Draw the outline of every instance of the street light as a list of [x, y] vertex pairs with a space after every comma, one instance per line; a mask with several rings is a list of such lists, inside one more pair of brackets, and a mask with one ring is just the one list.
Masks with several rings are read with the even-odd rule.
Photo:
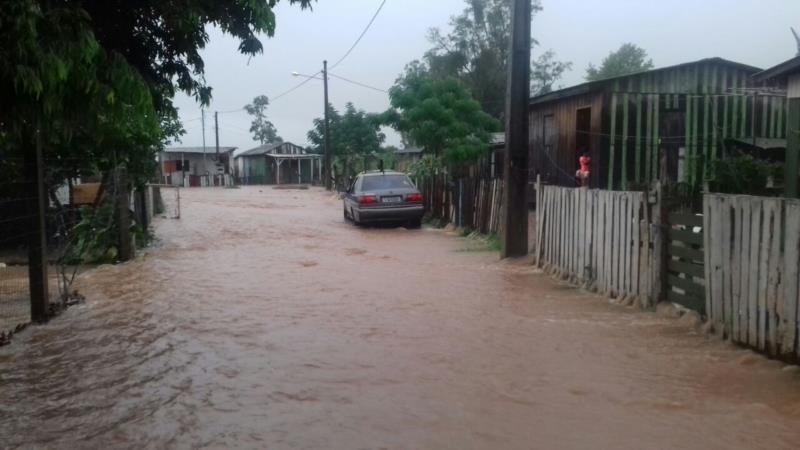
[[330, 146], [329, 123], [328, 79], [327, 61], [323, 61], [323, 78], [317, 78], [316, 75], [308, 75], [302, 74], [296, 71], [291, 72], [293, 77], [304, 77], [310, 79], [316, 79], [324, 81], [324, 146], [325, 186], [327, 190], [332, 190], [331, 153]]

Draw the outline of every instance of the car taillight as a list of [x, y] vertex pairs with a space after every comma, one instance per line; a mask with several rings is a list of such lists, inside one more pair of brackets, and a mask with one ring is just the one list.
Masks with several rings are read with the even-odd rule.
[[408, 202], [422, 202], [423, 198], [421, 194], [419, 193], [413, 193], [407, 195], [406, 200]]
[[372, 204], [377, 203], [377, 197], [373, 195], [363, 195], [358, 198], [358, 203], [361, 204]]

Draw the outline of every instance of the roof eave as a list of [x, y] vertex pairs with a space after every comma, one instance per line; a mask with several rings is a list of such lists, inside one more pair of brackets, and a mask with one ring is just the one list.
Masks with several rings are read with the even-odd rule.
[[782, 63], [757, 73], [752, 76], [755, 81], [760, 82], [781, 78], [794, 73], [800, 73], [800, 56], [797, 56]]

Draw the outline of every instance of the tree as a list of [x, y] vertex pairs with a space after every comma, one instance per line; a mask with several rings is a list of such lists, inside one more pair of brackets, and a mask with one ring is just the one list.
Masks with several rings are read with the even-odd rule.
[[[430, 30], [428, 39], [435, 46], [425, 54], [424, 61], [432, 77], [442, 79], [452, 77], [461, 81], [479, 102], [484, 110], [497, 119], [503, 118], [505, 103], [504, 96], [506, 91], [512, 0], [468, 0], [468, 7], [459, 15], [451, 18], [452, 30], [446, 35], [436, 28]], [[564, 72], [571, 68], [571, 63], [555, 61], [555, 52], [549, 50], [532, 62], [532, 94], [547, 92]], [[533, 0], [533, 12], [541, 10], [540, 0]]]
[[652, 60], [647, 57], [647, 52], [643, 49], [632, 43], [623, 43], [617, 51], [610, 52], [608, 56], [604, 58], [599, 68], [590, 63], [586, 71], [586, 80], [592, 81], [610, 78], [643, 71], [649, 70], [654, 67]]
[[456, 165], [473, 161], [487, 152], [491, 138], [491, 133], [500, 130], [499, 122], [481, 109], [481, 105], [473, 98], [462, 83], [454, 79], [433, 79], [419, 69], [419, 64], [410, 64], [405, 73], [390, 90], [390, 99], [391, 107], [383, 116], [384, 122], [392, 126], [426, 151], [446, 164]]
[[252, 103], [245, 106], [244, 108], [253, 118], [250, 129], [254, 139], [262, 144], [271, 143], [278, 143], [283, 142], [282, 138], [278, 136], [277, 131], [273, 123], [267, 119], [266, 112], [270, 101], [266, 95], [262, 95], [254, 98]]
[[[351, 103], [347, 103], [344, 114], [340, 114], [335, 108], [329, 105], [329, 131], [331, 135], [331, 153], [338, 163], [343, 165], [345, 175], [350, 175], [350, 169], [358, 162], [373, 156], [381, 151], [381, 146], [385, 139], [385, 134], [380, 131], [381, 120], [376, 115], [367, 113], [363, 110], [358, 109]], [[308, 139], [312, 144], [312, 148], [315, 153], [324, 153], [324, 119], [318, 117], [314, 122], [314, 128], [308, 132]]]
[[[212, 2], [203, 0], [169, 1], [143, 0], [132, 2], [124, 0], [4, 0], [0, 5], [0, 102], [14, 107], [0, 111], [0, 152], [20, 155], [32, 148], [35, 136], [40, 135], [53, 184], [64, 177], [108, 168], [112, 165], [126, 165], [136, 181], [141, 182], [153, 173], [155, 155], [165, 141], [179, 137], [182, 131], [172, 99], [178, 88], [207, 104], [212, 90], [204, 82], [204, 63], [199, 53], [208, 41], [206, 25], [214, 25], [240, 39], [239, 51], [253, 56], [263, 50], [257, 34], [273, 35], [275, 28], [274, 8], [278, 0], [258, 1]], [[308, 8], [312, 0], [286, 0]]]

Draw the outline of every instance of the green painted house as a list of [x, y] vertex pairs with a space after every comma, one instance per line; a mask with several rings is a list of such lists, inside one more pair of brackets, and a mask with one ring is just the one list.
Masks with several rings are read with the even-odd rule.
[[303, 184], [315, 184], [321, 180], [322, 162], [322, 155], [308, 153], [305, 148], [288, 142], [265, 144], [243, 152], [235, 157], [235, 165], [238, 184], [243, 185]]
[[666, 162], [665, 172], [670, 180], [698, 187], [713, 176], [711, 162], [727, 154], [735, 140], [786, 139], [787, 104], [785, 91], [757, 81], [752, 77], [762, 69], [720, 58], [710, 58], [697, 61], [608, 79], [589, 82], [534, 97], [530, 100], [530, 178], [541, 176], [546, 183], [574, 186], [579, 157], [585, 152], [590, 155], [590, 186], [611, 189], [638, 189], [660, 177], [662, 160]]
[[755, 75], [754, 80], [759, 83], [771, 84], [777, 88], [786, 90], [788, 106], [787, 118], [784, 124], [787, 141], [785, 161], [785, 193], [787, 197], [798, 198], [800, 194], [798, 187], [800, 175], [800, 55]]

